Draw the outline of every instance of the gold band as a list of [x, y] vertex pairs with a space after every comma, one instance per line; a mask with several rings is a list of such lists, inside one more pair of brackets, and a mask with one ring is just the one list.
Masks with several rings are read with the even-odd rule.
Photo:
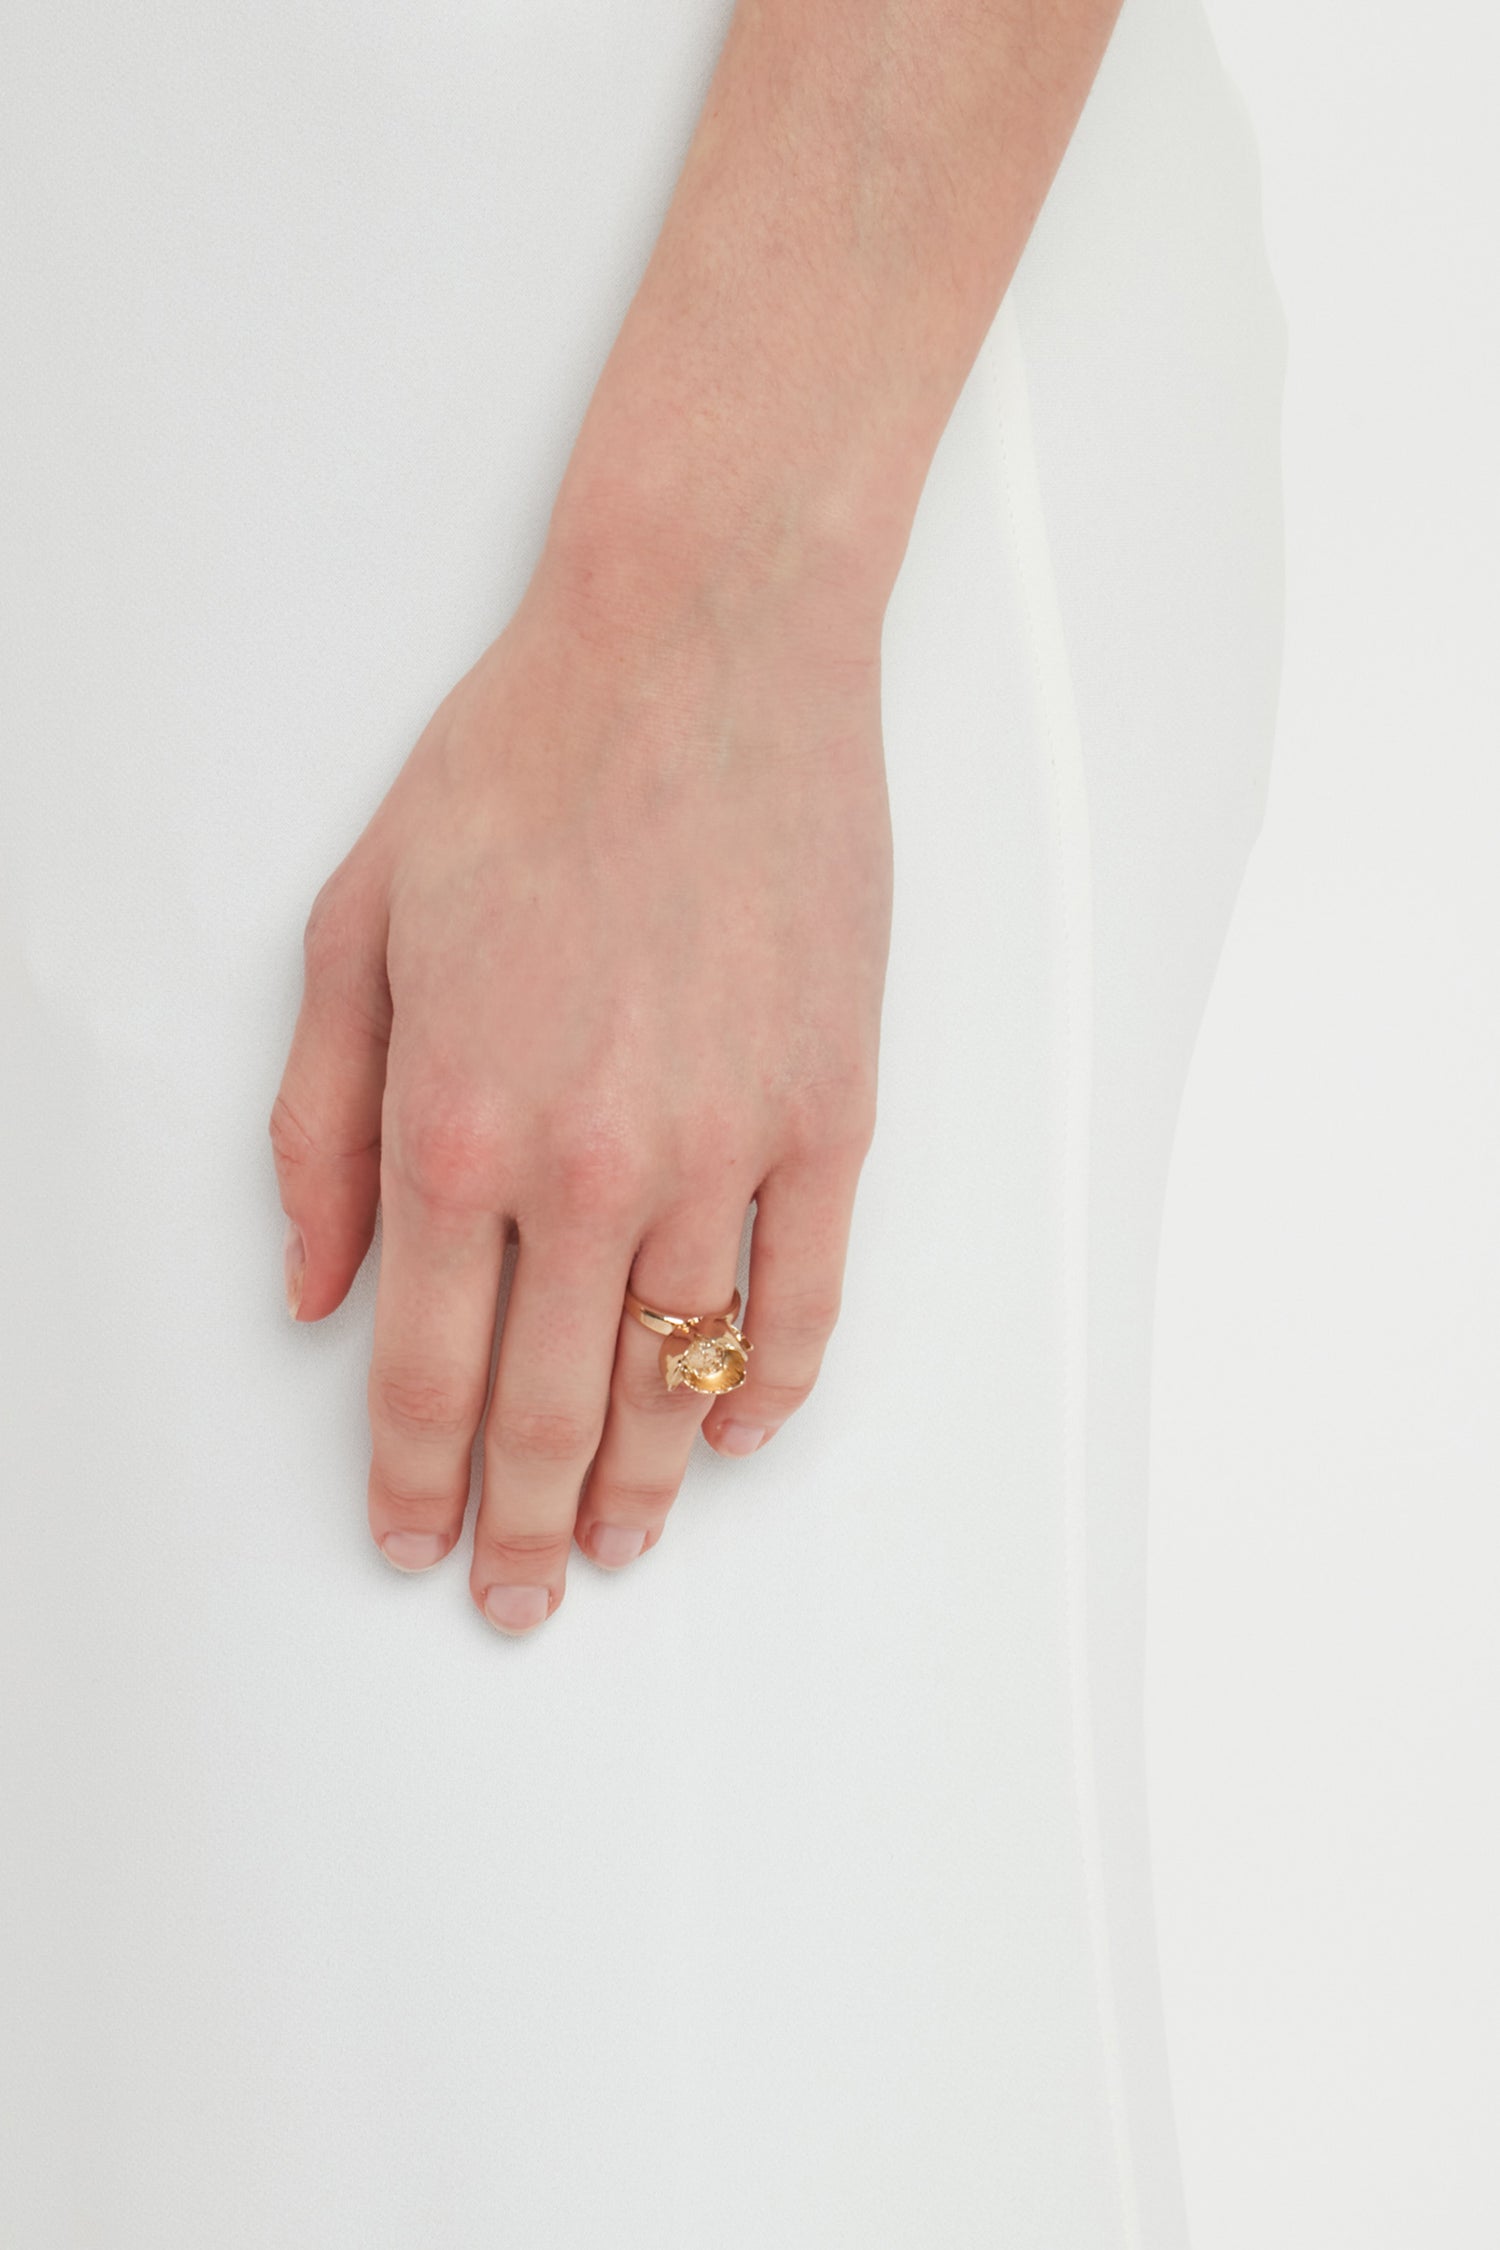
[[650, 1308], [632, 1291], [627, 1289], [625, 1296], [625, 1309], [647, 1327], [659, 1334], [665, 1335], [699, 1326], [706, 1319], [722, 1318], [733, 1324], [737, 1319], [741, 1304], [741, 1292], [736, 1288], [726, 1312], [721, 1315], [678, 1315]]
[[736, 1326], [741, 1306], [741, 1294], [737, 1288], [726, 1311], [718, 1314], [676, 1315], [651, 1307], [627, 1288], [624, 1310], [663, 1339], [658, 1361], [668, 1389], [684, 1385], [694, 1391], [717, 1394], [737, 1388], [747, 1377], [747, 1354], [753, 1347]]

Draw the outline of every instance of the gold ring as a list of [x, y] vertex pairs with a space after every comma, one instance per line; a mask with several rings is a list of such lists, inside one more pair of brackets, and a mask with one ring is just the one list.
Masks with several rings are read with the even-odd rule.
[[680, 1315], [651, 1308], [629, 1289], [625, 1297], [625, 1310], [663, 1339], [658, 1361], [668, 1389], [684, 1385], [697, 1392], [718, 1394], [734, 1390], [747, 1379], [747, 1355], [753, 1347], [736, 1326], [742, 1295], [737, 1289], [726, 1312], [712, 1315]]

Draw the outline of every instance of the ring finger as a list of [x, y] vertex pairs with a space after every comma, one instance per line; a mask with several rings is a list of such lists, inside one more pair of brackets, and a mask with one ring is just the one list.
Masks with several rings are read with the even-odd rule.
[[[661, 1367], [662, 1338], [627, 1310], [621, 1315], [605, 1429], [578, 1513], [576, 1537], [585, 1554], [604, 1567], [619, 1568], [656, 1543], [682, 1482], [694, 1438], [713, 1399], [685, 1383], [669, 1389]], [[648, 1307], [682, 1315], [721, 1313], [729, 1304], [734, 1291], [744, 1214], [706, 1212], [663, 1223], [642, 1241], [628, 1285]]]

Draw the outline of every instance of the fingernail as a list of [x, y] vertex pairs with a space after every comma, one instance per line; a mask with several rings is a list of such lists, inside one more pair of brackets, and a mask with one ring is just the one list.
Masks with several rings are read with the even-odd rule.
[[294, 1222], [289, 1221], [284, 1244], [284, 1264], [286, 1299], [290, 1315], [296, 1319], [300, 1307], [305, 1273], [305, 1247], [302, 1233]]
[[607, 1568], [618, 1568], [637, 1558], [644, 1548], [646, 1534], [644, 1530], [620, 1525], [602, 1523], [595, 1526], [590, 1543], [591, 1558]]
[[428, 1569], [442, 1559], [448, 1550], [448, 1542], [438, 1534], [393, 1530], [380, 1541], [381, 1550], [389, 1562], [404, 1572], [415, 1572]]
[[547, 1589], [539, 1588], [495, 1585], [489, 1588], [484, 1598], [484, 1611], [490, 1622], [505, 1631], [517, 1633], [527, 1631], [546, 1619], [550, 1607]]
[[722, 1425], [717, 1433], [718, 1449], [733, 1456], [746, 1456], [754, 1452], [764, 1441], [768, 1433], [764, 1428], [731, 1421]]

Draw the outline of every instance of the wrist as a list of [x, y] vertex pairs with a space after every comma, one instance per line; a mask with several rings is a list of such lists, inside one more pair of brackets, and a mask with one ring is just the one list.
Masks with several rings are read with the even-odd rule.
[[839, 648], [877, 653], [884, 611], [904, 553], [913, 502], [895, 479], [825, 457], [809, 461], [761, 431], [705, 428], [679, 406], [641, 393], [626, 398], [600, 392], [595, 396], [557, 494], [548, 531], [546, 563], [586, 599], [625, 617], [675, 610], [705, 612], [736, 628], [797, 626]]

